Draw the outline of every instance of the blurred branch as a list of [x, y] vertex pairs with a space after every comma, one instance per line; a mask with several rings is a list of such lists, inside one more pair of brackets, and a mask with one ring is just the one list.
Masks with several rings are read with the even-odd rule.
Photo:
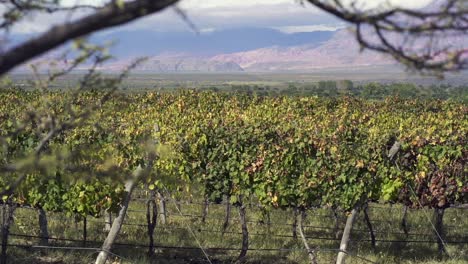
[[3, 17], [0, 21], [0, 29], [9, 30], [9, 28], [26, 16], [31, 13], [36, 12], [43, 12], [51, 14], [62, 11], [92, 10], [100, 8], [98, 6], [88, 5], [75, 5], [67, 7], [61, 6], [59, 1], [53, 0], [0, 0], [0, 4], [2, 4], [4, 9], [3, 13]]
[[26, 0], [0, 0], [0, 4], [10, 4], [18, 11], [34, 11], [32, 10], [44, 11], [50, 13], [61, 11], [65, 11], [81, 9], [97, 9], [97, 6], [89, 5], [75, 5], [68, 7], [60, 6], [57, 1], [48, 1]]
[[[468, 48], [465, 41], [468, 30], [468, 1], [462, 0], [435, 1], [427, 7], [420, 9], [407, 9], [399, 7], [394, 7], [366, 9], [355, 7], [359, 1], [353, 1], [347, 4], [341, 0], [306, 0], [311, 4], [345, 21], [355, 25], [355, 36], [362, 49], [367, 49], [390, 55], [397, 61], [405, 65], [410, 69], [426, 73], [435, 74], [442, 77], [444, 72], [457, 71], [468, 69]], [[442, 46], [439, 42], [447, 38], [455, 36], [462, 38], [463, 47], [455, 47], [452, 42]]]
[[172, 7], [175, 12], [188, 26], [192, 31], [198, 35], [200, 34], [200, 30], [198, 28], [189, 17], [186, 12], [179, 7], [175, 5]]
[[[86, 107], [79, 115], [72, 110], [71, 103], [66, 106], [66, 112], [62, 115], [69, 116], [60, 121], [59, 116], [49, 115], [42, 125], [36, 125], [37, 129], [41, 130], [40, 127], [48, 127], [48, 132], [44, 133], [33, 152], [21, 159], [4, 165], [0, 165], [0, 172], [5, 173], [14, 173], [19, 175], [12, 184], [0, 191], [0, 197], [12, 195], [18, 187], [27, 177], [27, 173], [36, 170], [46, 169], [50, 164], [43, 162], [45, 154], [43, 154], [52, 139], [64, 131], [73, 129], [84, 125], [93, 113], [100, 108], [107, 102], [123, 80], [129, 75], [130, 71], [139, 65], [145, 58], [139, 58], [126, 67], [118, 76], [109, 78], [101, 76], [96, 70], [108, 57], [99, 53], [99, 46], [94, 48], [82, 50], [84, 53], [76, 58], [68, 67], [56, 73], [51, 74], [45, 82], [40, 85], [44, 92], [48, 83], [54, 81], [57, 77], [62, 76], [70, 72], [88, 58], [95, 56], [95, 62], [83, 78], [73, 95], [74, 97], [78, 97], [79, 93], [83, 91], [89, 86], [97, 90], [101, 89], [105, 91], [96, 103]], [[41, 117], [36, 108], [36, 112], [28, 113], [26, 121], [30, 123], [40, 123]], [[13, 133], [8, 133], [0, 138], [13, 136], [26, 130], [27, 126], [23, 125], [14, 130]]]
[[123, 2], [119, 5], [119, 1], [110, 3], [101, 8], [99, 8], [93, 13], [73, 22], [55, 26], [48, 31], [37, 37], [29, 40], [15, 47], [0, 54], [0, 76], [6, 73], [15, 67], [33, 58], [53, 49], [70, 40], [87, 35], [93, 32], [119, 25], [121, 25], [147, 15], [158, 12], [169, 6], [174, 4], [179, 0], [135, 0], [128, 2]]

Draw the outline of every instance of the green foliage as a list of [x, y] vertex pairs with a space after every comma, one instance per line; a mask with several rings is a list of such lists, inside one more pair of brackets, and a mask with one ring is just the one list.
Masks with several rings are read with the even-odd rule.
[[[369, 201], [397, 202], [416, 207], [430, 207], [445, 208], [453, 204], [468, 202], [468, 175], [466, 166], [468, 159], [468, 109], [466, 105], [449, 101], [406, 100], [394, 98], [379, 101], [350, 98], [328, 99], [313, 97], [260, 97], [248, 94], [228, 94], [209, 92], [184, 91], [177, 93], [163, 93], [117, 94], [83, 125], [60, 134], [51, 141], [46, 152], [55, 153], [60, 162], [50, 162], [48, 169], [28, 172], [28, 180], [16, 195], [16, 201], [53, 210], [61, 210], [77, 215], [98, 215], [102, 210], [118, 208], [123, 195], [122, 182], [132, 169], [144, 164], [147, 139], [157, 139], [162, 157], [156, 161], [150, 177], [143, 182], [152, 189], [167, 188], [177, 195], [199, 195], [217, 203], [227, 196], [234, 205], [255, 197], [267, 211], [271, 207], [285, 208], [338, 207], [349, 210]], [[19, 133], [12, 133], [24, 120], [22, 114], [27, 105], [42, 107], [34, 92], [12, 91], [0, 92], [1, 137], [5, 139], [3, 143], [0, 165], [14, 161], [32, 150], [41, 137], [31, 128]], [[47, 109], [60, 117], [69, 94], [49, 91], [46, 95], [51, 103]], [[76, 111], [102, 95], [91, 91], [80, 94], [72, 103]], [[402, 147], [392, 159], [386, 156], [395, 141], [402, 142]], [[19, 175], [4, 173], [0, 182], [2, 188]], [[18, 109], [5, 102], [18, 101]]]

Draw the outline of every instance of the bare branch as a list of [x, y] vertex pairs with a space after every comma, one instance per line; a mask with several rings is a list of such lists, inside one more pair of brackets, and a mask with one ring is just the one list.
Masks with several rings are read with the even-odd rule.
[[[345, 5], [342, 0], [306, 0], [311, 4], [339, 18], [355, 25], [356, 29], [356, 38], [362, 48], [388, 54], [397, 61], [405, 65], [410, 69], [426, 73], [435, 74], [442, 77], [444, 72], [457, 71], [468, 69], [468, 48], [466, 44], [466, 37], [468, 33], [468, 2], [463, 0], [450, 0], [442, 2], [436, 2], [425, 8], [416, 10], [397, 7], [382, 10], [377, 8], [369, 10], [362, 10], [352, 5]], [[459, 37], [464, 46], [459, 48], [452, 43], [445, 45], [436, 45], [435, 41], [449, 37]]]
[[26, 61], [53, 49], [70, 40], [107, 28], [127, 23], [136, 19], [162, 10], [174, 4], [179, 0], [135, 0], [130, 2], [126, 2], [121, 6], [111, 3], [97, 10], [92, 14], [84, 17], [76, 21], [56, 26], [43, 34], [7, 51], [0, 55], [0, 76]]

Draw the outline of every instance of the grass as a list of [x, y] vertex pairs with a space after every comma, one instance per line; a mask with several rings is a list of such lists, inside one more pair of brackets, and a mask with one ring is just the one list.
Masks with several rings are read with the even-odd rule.
[[[119, 257], [113, 256], [112, 263], [208, 263], [198, 246], [198, 242], [206, 249], [213, 263], [231, 263], [236, 259], [241, 243], [241, 232], [237, 209], [233, 207], [230, 226], [223, 235], [221, 232], [224, 214], [224, 205], [210, 205], [208, 217], [205, 223], [201, 223], [202, 204], [183, 204], [180, 209], [184, 216], [180, 215], [173, 204], [168, 204], [168, 219], [165, 225], [158, 223], [154, 236], [156, 245], [162, 247], [156, 249], [153, 257], [148, 259], [146, 246], [148, 242], [144, 201], [134, 201], [131, 205], [127, 218], [118, 239], [119, 244], [135, 244], [140, 246], [117, 245], [113, 251]], [[368, 230], [361, 212], [353, 229], [349, 251], [353, 254], [347, 258], [347, 263], [366, 263], [365, 259], [377, 263], [416, 263], [420, 264], [445, 263], [457, 264], [468, 263], [468, 244], [449, 244], [447, 248], [449, 255], [440, 257], [435, 243], [415, 243], [409, 241], [431, 241], [435, 240], [430, 220], [432, 216], [432, 210], [409, 210], [408, 219], [410, 235], [406, 237], [400, 227], [400, 223], [403, 211], [401, 206], [370, 205], [369, 213], [378, 241], [375, 250], [370, 246]], [[270, 214], [270, 225], [259, 208], [247, 207], [250, 246], [252, 250], [248, 252], [247, 263], [308, 263], [308, 257], [300, 240], [292, 237], [293, 212], [285, 210], [273, 210]], [[317, 256], [320, 263], [333, 263], [336, 257], [339, 240], [335, 238], [335, 223], [332, 212], [327, 209], [317, 209], [308, 212], [305, 231], [311, 246], [319, 249]], [[8, 248], [10, 263], [92, 263], [97, 253], [93, 250], [39, 249], [13, 247]], [[78, 241], [50, 241], [50, 246], [82, 247], [83, 223], [59, 213], [49, 213], [49, 236], [56, 238], [74, 239]], [[468, 241], [468, 215], [466, 210], [458, 209], [447, 209], [444, 218], [446, 241]], [[37, 212], [31, 209], [19, 208], [16, 212], [14, 225], [11, 230], [12, 234], [38, 235]], [[104, 229], [104, 220], [89, 217], [87, 223], [87, 240], [86, 247], [99, 248], [106, 235]], [[11, 235], [9, 244], [38, 245], [39, 239]], [[339, 218], [339, 230], [344, 229], [345, 215]], [[280, 251], [274, 250], [279, 248], [285, 249]], [[224, 248], [229, 250], [218, 250]]]

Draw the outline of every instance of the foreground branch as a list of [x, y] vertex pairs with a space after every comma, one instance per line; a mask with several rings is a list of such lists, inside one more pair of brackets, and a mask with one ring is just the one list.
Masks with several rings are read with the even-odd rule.
[[78, 38], [100, 30], [124, 24], [144, 16], [158, 12], [176, 3], [179, 0], [134, 0], [134, 1], [123, 3], [120, 7], [112, 2], [102, 8], [98, 9], [95, 13], [84, 17], [76, 21], [56, 26], [39, 36], [23, 43], [16, 47], [11, 49], [0, 55], [0, 76], [6, 73], [15, 67], [35, 57], [53, 49], [70, 40]]
[[[421, 9], [408, 9], [396, 7], [386, 8], [361, 9], [357, 7], [357, 1], [352, 3], [342, 0], [304, 0], [321, 9], [355, 26], [355, 37], [361, 48], [389, 55], [395, 60], [413, 70], [436, 75], [442, 77], [444, 72], [455, 72], [468, 69], [468, 48], [465, 41], [468, 30], [468, 3], [464, 0], [456, 0], [436, 1], [429, 6]], [[443, 40], [456, 36], [461, 39], [461, 46], [455, 45], [453, 41], [443, 44]]]

